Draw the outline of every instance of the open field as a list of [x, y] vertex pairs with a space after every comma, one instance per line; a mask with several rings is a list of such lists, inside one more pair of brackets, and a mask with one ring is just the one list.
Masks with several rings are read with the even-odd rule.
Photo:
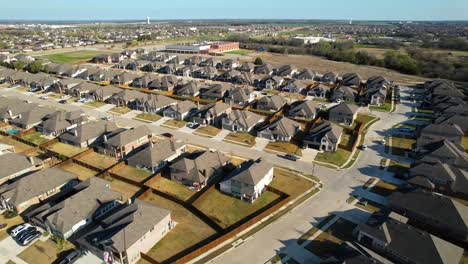
[[246, 202], [234, 197], [222, 193], [216, 189], [215, 190], [211, 190], [204, 196], [194, 204], [197, 208], [212, 219], [221, 226], [225, 228], [244, 218], [267, 205], [279, 197], [279, 196], [271, 192], [265, 191], [257, 200], [252, 203]]
[[94, 171], [82, 166], [75, 163], [71, 163], [61, 167], [61, 169], [74, 173], [78, 175], [80, 180], [83, 181], [87, 179], [96, 175], [98, 173]]
[[114, 158], [106, 155], [94, 152], [90, 154], [85, 156], [80, 159], [81, 161], [98, 168], [101, 169], [106, 169], [117, 163], [117, 159]]
[[139, 187], [135, 186], [119, 180], [110, 177], [106, 177], [106, 178], [110, 183], [110, 189], [111, 189], [118, 192], [122, 194], [123, 196], [124, 201], [125, 201], [129, 198], [133, 197], [140, 189]]
[[76, 155], [88, 149], [86, 148], [81, 148], [66, 144], [59, 142], [47, 148], [62, 155], [63, 155], [67, 157], [71, 157]]
[[277, 141], [279, 142], [270, 142], [266, 145], [265, 149], [279, 152], [297, 155], [298, 156], [302, 156], [302, 152], [300, 148], [296, 145], [292, 143], [287, 142], [283, 142]]
[[290, 200], [292, 200], [300, 195], [314, 186], [314, 183], [302, 177], [297, 175], [293, 172], [281, 169], [275, 168], [274, 171], [274, 177], [272, 182], [271, 182], [270, 186], [280, 190], [290, 195]]
[[375, 75], [380, 75], [385, 76], [390, 80], [400, 83], [409, 84], [420, 83], [427, 80], [421, 77], [402, 74], [395, 71], [383, 68], [371, 66], [356, 65], [344, 62], [337, 62], [325, 59], [317, 56], [303, 55], [291, 55], [268, 53], [269, 52], [259, 53], [254, 52], [249, 54], [253, 61], [257, 57], [261, 57], [264, 62], [281, 65], [284, 64], [292, 64], [299, 68], [310, 68], [312, 64], [315, 71], [316, 70], [321, 74], [331, 71], [335, 71], [341, 74], [349, 72], [354, 72], [358, 74], [363, 78], [368, 78]]
[[39, 57], [39, 58], [44, 59], [46, 59], [52, 62], [59, 63], [71, 63], [81, 61], [88, 61], [94, 57], [95, 56], [100, 54], [109, 53], [104, 51], [103, 51], [81, 50], [79, 51], [72, 51], [68, 52], [51, 54], [40, 56]]
[[229, 54], [238, 55], [245, 56], [249, 54], [250, 52], [249, 50], [245, 50], [239, 49], [241, 50], [237, 50], [225, 52], [225, 54]]
[[325, 231], [308, 244], [305, 248], [320, 257], [334, 256], [337, 257], [342, 256], [348, 252], [344, 245], [345, 241], [353, 241], [352, 231], [357, 225], [349, 221], [340, 218]]
[[18, 255], [19, 258], [30, 264], [41, 263], [54, 263], [57, 259], [60, 253], [71, 250], [76, 247], [74, 245], [68, 242], [65, 242], [63, 248], [59, 249], [55, 243], [49, 239], [45, 242], [38, 240], [35, 242], [25, 250]]
[[255, 145], [256, 141], [256, 137], [248, 133], [244, 132], [240, 132], [234, 133], [234, 132], [229, 134], [223, 139], [230, 141], [238, 142], [242, 144], [245, 144], [251, 146]]
[[143, 200], [154, 204], [157, 206], [170, 210], [172, 219], [177, 222], [176, 227], [172, 230], [148, 252], [151, 257], [160, 262], [193, 245], [207, 238], [216, 232], [201, 220], [181, 206], [164, 198], [151, 193]]
[[[391, 51], [395, 51], [394, 49], [386, 48], [380, 48], [369, 46], [365, 46], [367, 47], [359, 47], [354, 49], [357, 51], [365, 51], [369, 53], [367, 54], [374, 55], [378, 58], [384, 58], [386, 52]], [[454, 56], [460, 57], [464, 56], [468, 56], [468, 52], [466, 51], [449, 50], [439, 49], [434, 49], [420, 48], [422, 51], [435, 53], [440, 54], [451, 54]], [[402, 49], [397, 50], [402, 53], [406, 53], [405, 49], [402, 48]]]
[[34, 132], [36, 133], [29, 134], [22, 137], [24, 139], [28, 141], [37, 145], [40, 145], [47, 142], [48, 140], [47, 138], [43, 137], [41, 132]]
[[151, 172], [146, 170], [140, 169], [137, 168], [132, 166], [127, 165], [121, 168], [120, 168], [115, 172], [114, 173], [120, 176], [133, 180], [137, 182], [140, 182], [145, 179], [152, 174]]
[[222, 130], [213, 126], [202, 126], [198, 128], [194, 133], [203, 135], [204, 136], [208, 136], [213, 137], [217, 135], [217, 134]]
[[171, 195], [181, 200], [185, 201], [195, 194], [195, 191], [190, 190], [187, 186], [184, 186], [183, 184], [173, 181], [170, 180], [163, 177], [159, 177], [149, 185], [151, 187], [158, 190]]

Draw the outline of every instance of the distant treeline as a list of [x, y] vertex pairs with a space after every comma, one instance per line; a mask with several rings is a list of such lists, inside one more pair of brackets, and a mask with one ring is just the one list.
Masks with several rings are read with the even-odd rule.
[[[419, 48], [406, 48], [406, 52], [401, 52], [396, 50], [385, 53], [384, 58], [379, 58], [365, 51], [359, 51], [355, 50], [355, 43], [351, 41], [328, 42], [324, 41], [311, 45], [305, 45], [302, 40], [286, 38], [248, 38], [241, 36], [231, 36], [229, 40], [241, 42], [241, 48], [247, 49], [260, 50], [276, 53], [287, 54], [314, 55], [324, 57], [330, 60], [337, 61], [347, 62], [360, 65], [368, 65], [382, 67], [398, 71], [405, 74], [422, 75], [432, 78], [443, 78], [461, 81], [468, 81], [468, 60], [466, 59], [439, 52], [424, 51]], [[401, 45], [392, 44], [395, 48]], [[443, 45], [449, 46], [447, 43]]]

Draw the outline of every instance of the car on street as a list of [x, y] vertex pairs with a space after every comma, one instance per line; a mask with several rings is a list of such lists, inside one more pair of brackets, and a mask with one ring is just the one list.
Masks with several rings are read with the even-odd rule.
[[283, 158], [286, 159], [293, 161], [297, 161], [298, 159], [298, 157], [292, 154], [288, 154], [282, 155], [279, 154], [278, 156]]
[[173, 138], [174, 137], [173, 134], [169, 133], [164, 133], [162, 134], [161, 135], [168, 138]]
[[58, 103], [62, 104], [66, 104], [67, 102], [67, 100], [59, 100]]
[[40, 96], [40, 99], [44, 100], [48, 100], [46, 99], [50, 98], [46, 95], [42, 96]]
[[201, 124], [190, 122], [186, 125], [188, 128], [194, 129], [198, 128], [200, 125]]
[[18, 242], [22, 245], [25, 246], [29, 244], [34, 240], [40, 237], [41, 233], [42, 232], [36, 231], [33, 232], [29, 235], [20, 241]]
[[32, 227], [32, 225], [28, 223], [24, 223], [26, 224], [19, 225], [15, 227], [15, 228], [10, 231], [11, 236], [15, 236], [20, 232], [25, 229], [29, 227]]
[[368, 146], [366, 145], [362, 145], [361, 148], [363, 150], [367, 150], [368, 148]]
[[83, 255], [83, 252], [81, 250], [77, 249], [67, 255], [64, 259], [59, 262], [59, 264], [67, 264], [75, 262], [77, 259]]
[[106, 116], [101, 118], [103, 120], [104, 120], [108, 121], [112, 119], [111, 118], [110, 116]]

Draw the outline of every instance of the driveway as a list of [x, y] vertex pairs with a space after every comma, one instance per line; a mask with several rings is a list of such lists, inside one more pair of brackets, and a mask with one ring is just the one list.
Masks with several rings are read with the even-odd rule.
[[316, 159], [315, 158], [319, 151], [315, 149], [307, 148], [302, 150], [302, 156], [300, 160], [306, 162], [312, 162]]
[[9, 236], [1, 241], [0, 242], [0, 264], [7, 263], [10, 259], [17, 263], [21, 262], [21, 260], [17, 262], [17, 255], [27, 248], [27, 247], [20, 246], [20, 245], [15, 242], [11, 236]]
[[86, 254], [82, 256], [73, 263], [78, 264], [99, 264], [103, 263], [103, 260], [93, 254], [89, 252], [86, 253]]
[[263, 151], [263, 150], [270, 141], [269, 140], [264, 138], [256, 137], [256, 142], [255, 146], [251, 147], [253, 148], [257, 149], [255, 150]]

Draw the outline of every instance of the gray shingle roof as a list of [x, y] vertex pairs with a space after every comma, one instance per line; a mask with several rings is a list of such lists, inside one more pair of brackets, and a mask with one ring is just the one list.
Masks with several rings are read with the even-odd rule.
[[[6, 154], [0, 155], [0, 180], [6, 177], [24, 170], [33, 167], [42, 163], [43, 162], [39, 159], [21, 154], [13, 153], [8, 153]], [[33, 159], [34, 164], [31, 163], [30, 159]]]
[[168, 139], [157, 141], [149, 145], [142, 150], [132, 156], [128, 160], [129, 162], [142, 165], [148, 168], [156, 167], [162, 161], [167, 159], [171, 156], [175, 154], [176, 150], [183, 146], [183, 142], [179, 141], [176, 141]]

